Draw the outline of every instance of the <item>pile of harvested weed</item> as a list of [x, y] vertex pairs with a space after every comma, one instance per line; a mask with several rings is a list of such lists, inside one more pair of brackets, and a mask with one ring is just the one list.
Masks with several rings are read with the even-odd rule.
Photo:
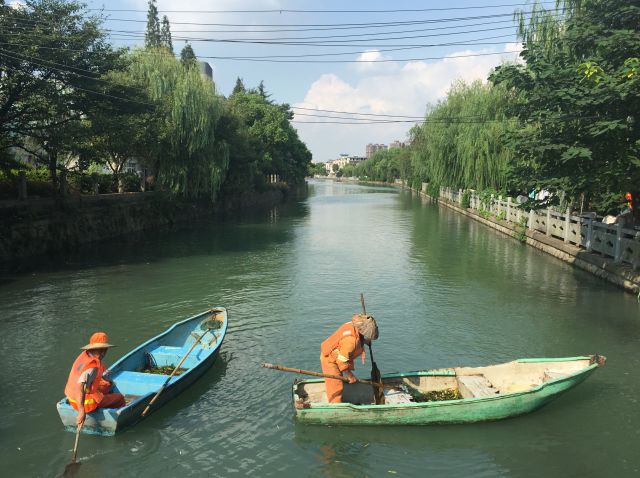
[[[173, 371], [175, 367], [173, 366], [158, 366], [154, 367], [148, 367], [141, 372], [145, 373], [165, 375], [170, 375]], [[174, 375], [177, 376], [183, 373], [189, 369], [183, 368], [179, 368]]]
[[425, 402], [438, 401], [457, 400], [462, 398], [462, 397], [457, 389], [446, 389], [421, 393], [418, 391], [407, 386], [407, 392], [411, 395], [414, 402]]
[[211, 329], [216, 330], [221, 329], [223, 325], [223, 321], [217, 319], [211, 318], [206, 321], [202, 323], [201, 322], [200, 329], [203, 330]]

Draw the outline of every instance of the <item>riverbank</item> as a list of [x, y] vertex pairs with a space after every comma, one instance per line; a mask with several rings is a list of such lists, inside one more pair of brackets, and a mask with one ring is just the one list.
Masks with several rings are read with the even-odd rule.
[[[489, 227], [549, 254], [605, 280], [631, 293], [640, 295], [640, 273], [632, 266], [594, 252], [589, 251], [569, 242], [555, 238], [548, 234], [526, 227], [526, 223], [518, 224], [505, 219], [497, 219], [496, 215], [483, 216], [475, 212], [474, 208], [463, 208], [457, 203], [448, 198], [442, 196], [437, 198], [437, 203], [475, 220]], [[421, 191], [409, 188], [420, 195], [434, 201], [436, 199]], [[526, 219], [526, 215], [522, 216]]]
[[262, 193], [246, 193], [217, 203], [178, 201], [160, 193], [150, 192], [68, 197], [64, 201], [52, 199], [31, 199], [24, 201], [0, 201], [0, 263], [11, 263], [24, 258], [52, 254], [62, 251], [70, 251], [83, 244], [180, 224], [209, 218], [214, 219], [235, 211], [271, 207], [284, 201], [287, 195], [285, 189], [272, 189]]

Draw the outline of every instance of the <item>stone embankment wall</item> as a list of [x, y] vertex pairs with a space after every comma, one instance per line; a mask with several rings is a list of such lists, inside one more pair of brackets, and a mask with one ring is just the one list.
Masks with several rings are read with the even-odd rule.
[[[639, 236], [636, 231], [625, 231], [620, 225], [608, 226], [598, 223], [591, 217], [581, 218], [553, 211], [523, 211], [509, 198], [492, 198], [491, 203], [482, 205], [476, 196], [471, 195], [469, 208], [463, 208], [461, 204], [462, 191], [457, 191], [441, 188], [438, 200], [439, 204], [454, 210], [503, 233], [518, 239], [553, 256], [602, 278], [632, 293], [640, 295], [640, 245], [638, 241]], [[427, 197], [425, 184], [419, 194]]]
[[14, 261], [22, 258], [55, 252], [72, 250], [80, 244], [98, 241], [166, 226], [217, 216], [229, 211], [272, 206], [283, 201], [285, 194], [280, 190], [272, 190], [264, 193], [250, 193], [216, 204], [171, 201], [165, 196], [153, 192], [72, 197], [63, 201], [47, 199], [30, 199], [26, 201], [6, 201], [0, 204], [0, 262]]

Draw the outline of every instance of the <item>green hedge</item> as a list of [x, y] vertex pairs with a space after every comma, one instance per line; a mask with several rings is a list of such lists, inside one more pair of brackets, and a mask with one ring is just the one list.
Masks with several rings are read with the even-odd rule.
[[[82, 194], [93, 194], [94, 184], [98, 183], [98, 194], [116, 193], [118, 189], [117, 179], [111, 174], [89, 173], [81, 173], [70, 170], [67, 174], [67, 182], [71, 193]], [[49, 178], [49, 171], [45, 168], [31, 168], [23, 170], [26, 176], [28, 196], [49, 197], [55, 196], [56, 191]], [[18, 169], [7, 172], [0, 171], [0, 199], [16, 199], [18, 195]], [[124, 173], [123, 178], [125, 192], [141, 192], [141, 178], [133, 173]]]

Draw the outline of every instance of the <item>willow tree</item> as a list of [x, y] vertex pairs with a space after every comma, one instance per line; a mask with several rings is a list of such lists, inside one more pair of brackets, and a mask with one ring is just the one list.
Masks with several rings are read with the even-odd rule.
[[130, 70], [131, 75], [146, 87], [150, 99], [158, 104], [157, 111], [157, 147], [149, 152], [149, 159], [155, 170], [157, 184], [163, 189], [184, 197], [196, 198], [207, 194], [214, 201], [223, 181], [228, 165], [228, 153], [223, 143], [216, 141], [216, 125], [222, 111], [221, 98], [216, 95], [215, 86], [210, 80], [201, 75], [197, 68], [186, 68], [164, 48], [157, 48], [150, 55], [148, 50], [134, 52]]
[[413, 168], [416, 175], [427, 181], [455, 188], [493, 189], [500, 190], [507, 188], [506, 179], [507, 166], [511, 158], [511, 150], [504, 145], [504, 134], [514, 127], [514, 123], [506, 113], [508, 103], [513, 100], [513, 95], [504, 88], [476, 82], [469, 84], [460, 81], [453, 84], [445, 99], [441, 101], [426, 115], [424, 123], [412, 131]]

